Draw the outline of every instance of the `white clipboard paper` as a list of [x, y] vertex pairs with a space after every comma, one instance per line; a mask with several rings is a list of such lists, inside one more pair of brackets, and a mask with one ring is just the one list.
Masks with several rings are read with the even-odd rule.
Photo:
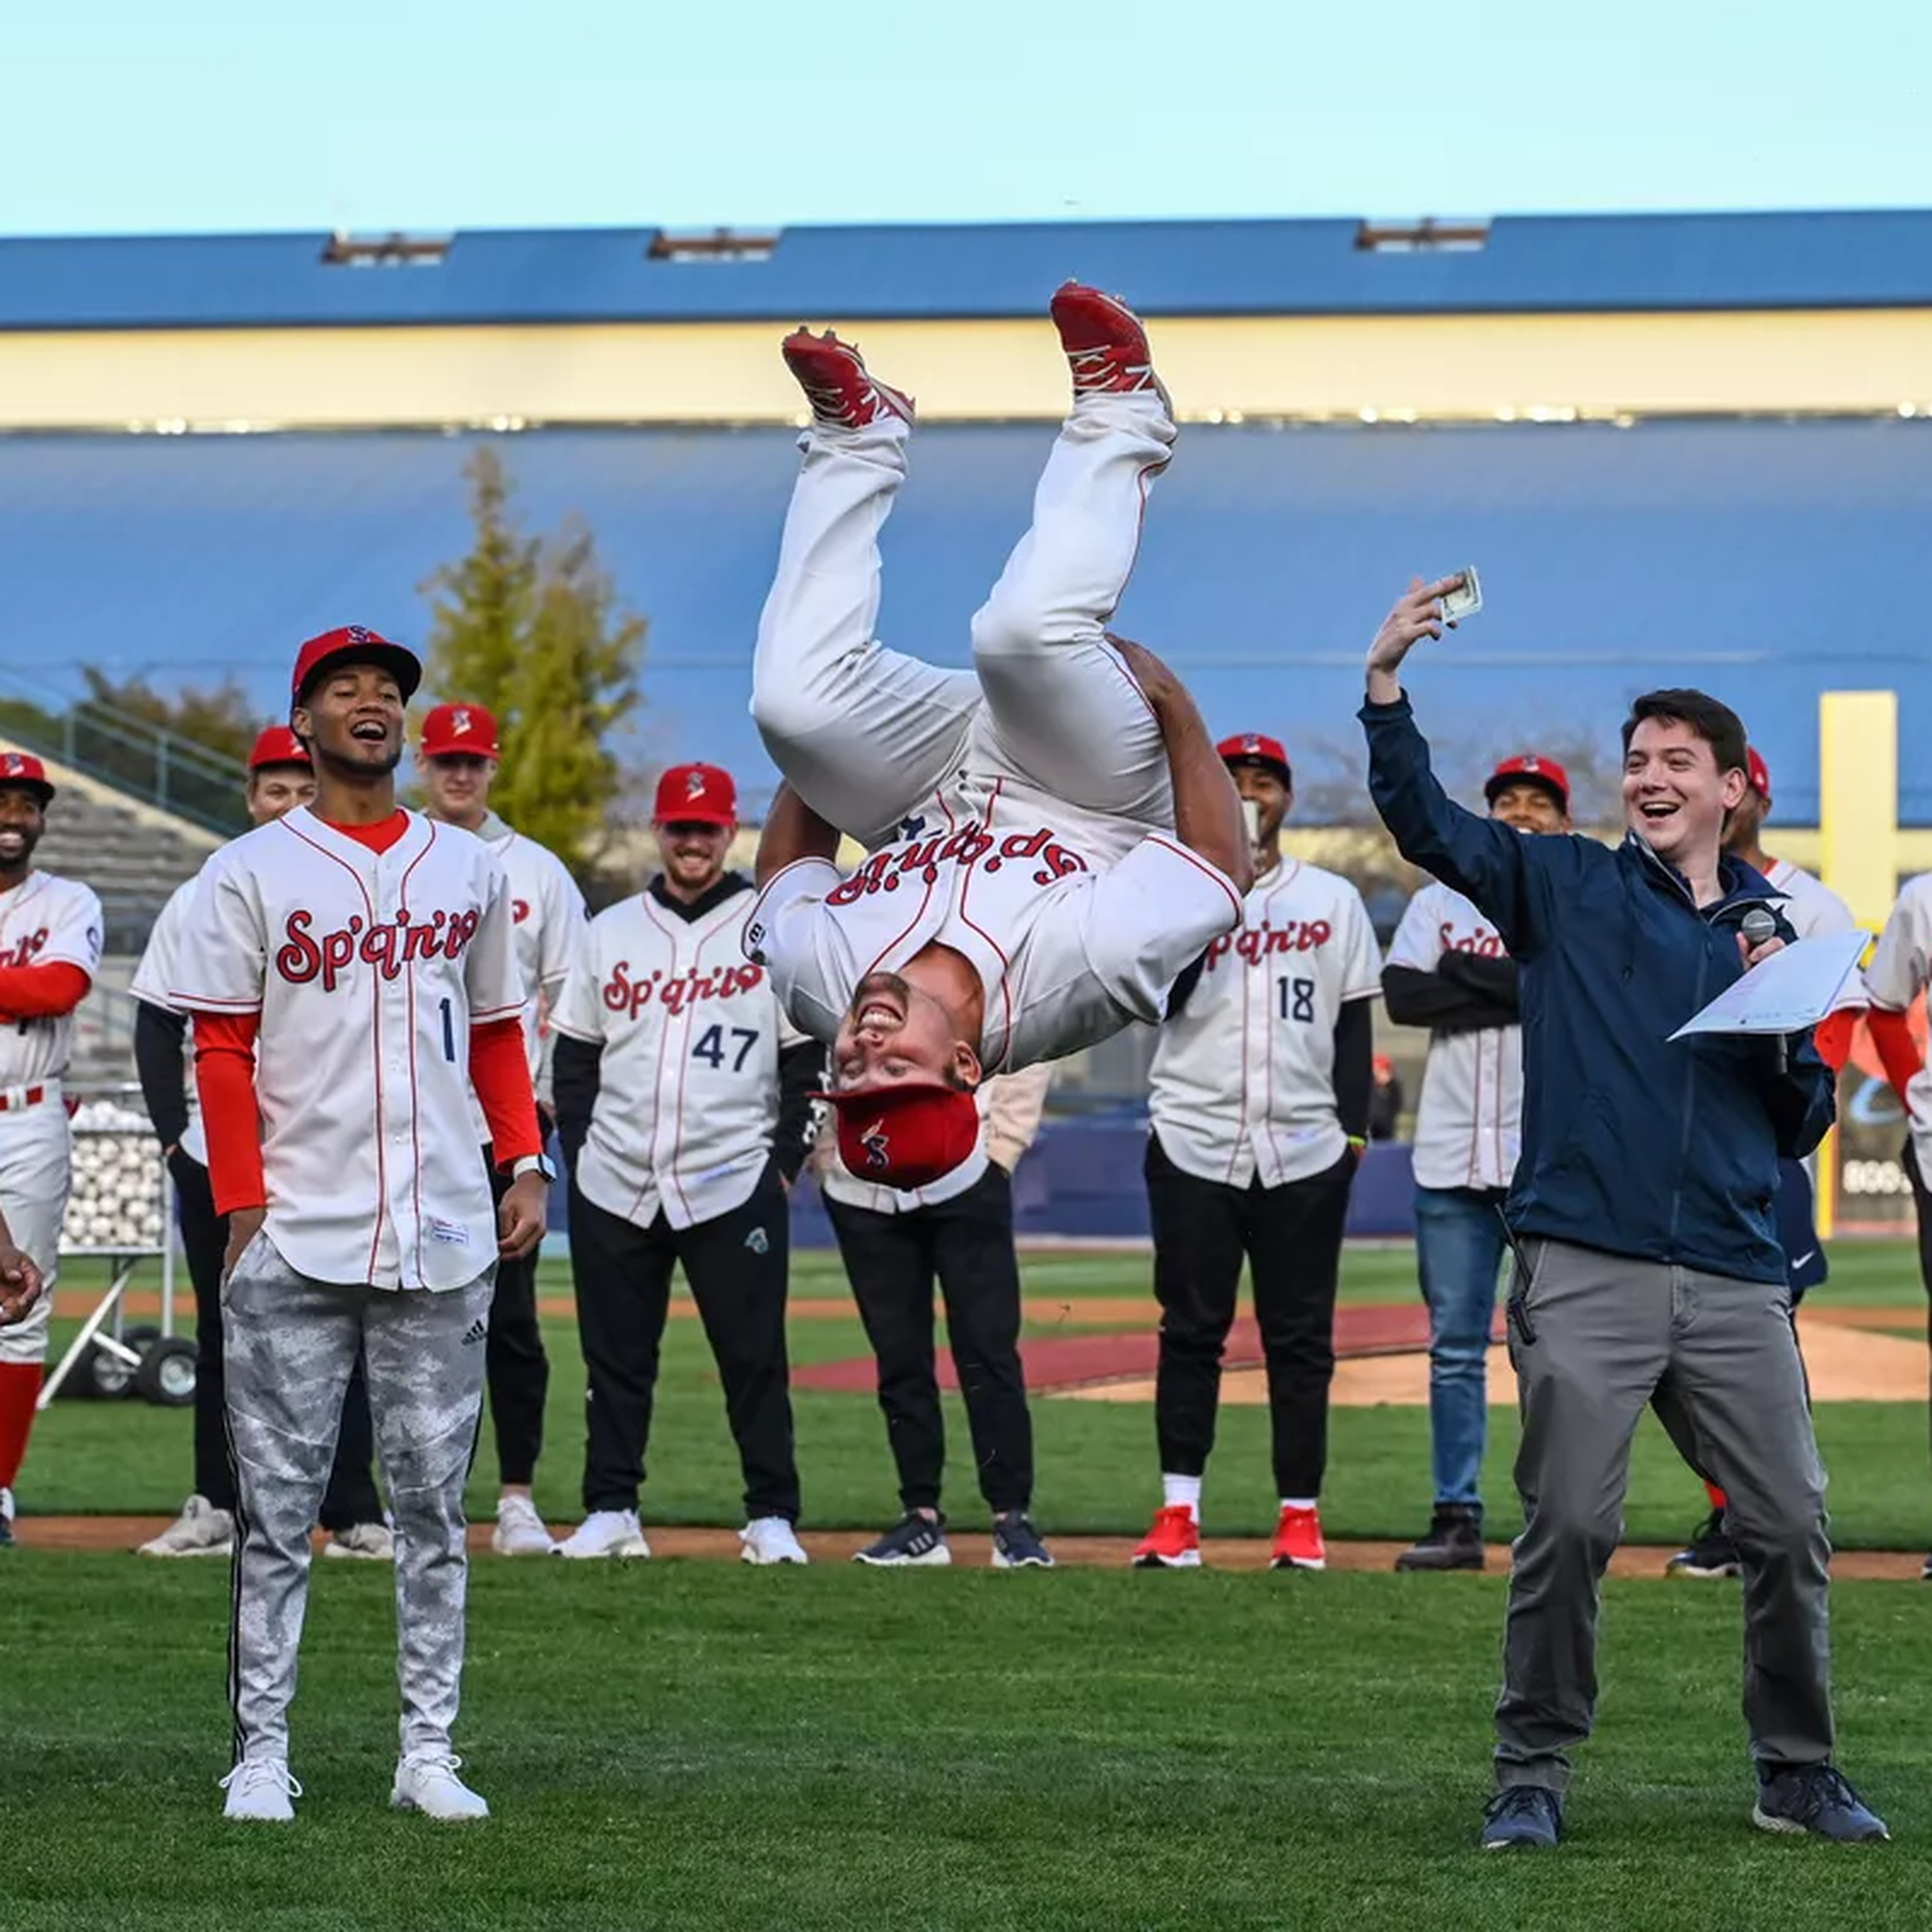
[[1763, 1035], [1792, 1033], [1812, 1026], [1835, 1009], [1871, 938], [1862, 930], [1817, 936], [1792, 944], [1750, 970], [1668, 1037], [1674, 1041], [1702, 1033]]

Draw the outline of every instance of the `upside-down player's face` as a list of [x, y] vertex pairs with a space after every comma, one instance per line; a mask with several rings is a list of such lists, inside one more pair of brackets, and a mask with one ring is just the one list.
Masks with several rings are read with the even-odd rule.
[[1257, 850], [1266, 853], [1277, 849], [1280, 829], [1292, 804], [1292, 792], [1274, 767], [1243, 762], [1230, 767], [1238, 796], [1256, 804], [1258, 820], [1255, 844]]
[[298, 807], [311, 803], [316, 790], [312, 770], [306, 766], [287, 764], [262, 767], [251, 774], [246, 796], [247, 807], [252, 822], [257, 826], [276, 821]]
[[894, 973], [876, 971], [861, 980], [832, 1048], [832, 1084], [838, 1090], [940, 1083], [964, 1089], [976, 1083], [981, 1068], [973, 1047], [958, 1038], [952, 1015], [940, 1000]]
[[377, 665], [349, 664], [329, 672], [319, 679], [291, 718], [296, 734], [308, 741], [312, 756], [345, 777], [370, 777], [394, 771], [403, 753], [403, 699], [394, 675]]
[[1748, 788], [1746, 774], [1738, 768], [1720, 771], [1713, 745], [1685, 722], [1647, 717], [1635, 727], [1625, 760], [1621, 788], [1628, 825], [1645, 840], [1660, 858], [1679, 867], [1719, 844], [1726, 814], [1738, 807]]

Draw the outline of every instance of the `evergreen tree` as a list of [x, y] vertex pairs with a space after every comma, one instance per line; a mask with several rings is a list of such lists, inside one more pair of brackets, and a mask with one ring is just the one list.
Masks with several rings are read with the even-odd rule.
[[427, 672], [430, 689], [443, 700], [475, 702], [494, 713], [499, 726], [502, 754], [492, 804], [513, 827], [554, 850], [582, 879], [594, 871], [609, 838], [609, 810], [624, 788], [624, 777], [611, 737], [641, 702], [638, 685], [646, 621], [621, 604], [590, 531], [573, 518], [549, 539], [526, 535], [511, 512], [512, 487], [496, 450], [480, 444], [465, 464], [475, 540], [465, 558], [436, 570], [423, 587], [434, 600]]

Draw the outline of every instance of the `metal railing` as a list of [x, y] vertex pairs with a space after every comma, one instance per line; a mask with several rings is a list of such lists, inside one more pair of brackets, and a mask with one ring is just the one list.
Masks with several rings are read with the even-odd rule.
[[244, 766], [168, 730], [88, 699], [74, 699], [13, 669], [0, 670], [0, 732], [26, 747], [155, 807], [209, 830], [231, 834], [246, 824], [241, 802], [247, 777]]

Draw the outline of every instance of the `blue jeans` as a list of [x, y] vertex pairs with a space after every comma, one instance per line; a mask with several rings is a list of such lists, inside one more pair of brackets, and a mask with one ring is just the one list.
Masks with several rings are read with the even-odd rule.
[[1505, 1241], [1501, 1191], [1419, 1187], [1415, 1199], [1417, 1257], [1422, 1291], [1430, 1313], [1430, 1401], [1433, 1471], [1437, 1505], [1480, 1508], [1479, 1480], [1486, 1442], [1487, 1405], [1486, 1359]]

